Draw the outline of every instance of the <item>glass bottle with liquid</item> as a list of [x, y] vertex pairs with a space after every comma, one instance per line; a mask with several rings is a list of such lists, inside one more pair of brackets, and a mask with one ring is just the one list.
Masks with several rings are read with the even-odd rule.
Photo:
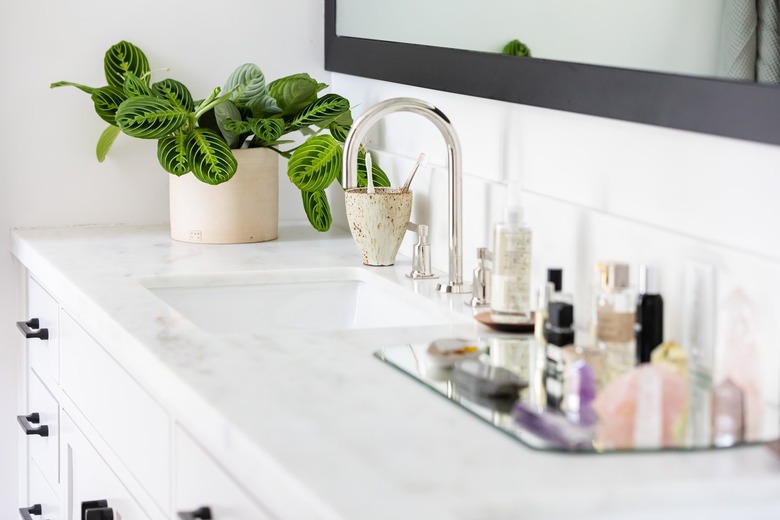
[[622, 263], [602, 263], [597, 266], [599, 275], [599, 287], [596, 292], [594, 304], [595, 343], [605, 354], [606, 381], [610, 381], [635, 367], [637, 361], [635, 336], [636, 294], [629, 286], [629, 265]]
[[491, 301], [491, 316], [494, 321], [504, 323], [517, 323], [529, 321], [531, 317], [530, 298], [531, 251], [532, 232], [530, 228], [523, 220], [523, 212], [521, 206], [511, 206], [506, 209], [504, 222], [499, 223], [495, 226], [494, 237]]

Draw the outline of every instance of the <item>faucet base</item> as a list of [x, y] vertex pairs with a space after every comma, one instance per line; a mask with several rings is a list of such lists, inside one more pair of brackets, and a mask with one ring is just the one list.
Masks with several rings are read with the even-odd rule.
[[434, 274], [426, 274], [420, 271], [413, 271], [404, 275], [408, 278], [413, 280], [430, 279], [435, 279], [440, 277]]
[[457, 284], [453, 282], [446, 283], [448, 284], [439, 283], [437, 286], [437, 291], [444, 293], [453, 294], [464, 294], [472, 292], [472, 288], [471, 284], [465, 284], [463, 283]]

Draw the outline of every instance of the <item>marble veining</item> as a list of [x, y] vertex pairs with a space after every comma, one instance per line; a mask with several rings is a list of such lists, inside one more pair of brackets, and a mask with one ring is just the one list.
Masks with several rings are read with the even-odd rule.
[[[646, 518], [661, 512], [665, 518], [686, 518], [707, 513], [709, 518], [780, 517], [780, 459], [761, 447], [692, 454], [677, 453], [607, 456], [575, 456], [536, 452], [516, 443], [376, 360], [371, 354], [378, 348], [441, 337], [486, 335], [487, 330], [465, 316], [469, 311], [458, 296], [441, 295], [434, 290], [435, 282], [413, 282], [404, 278], [411, 261], [400, 255], [394, 267], [365, 268], [349, 233], [337, 230], [323, 236], [302, 225], [282, 224], [278, 241], [255, 244], [210, 246], [173, 242], [164, 227], [88, 227], [18, 230], [13, 233], [13, 254], [62, 305], [183, 427], [193, 433], [269, 508], [285, 518], [426, 519], [578, 518]], [[369, 271], [452, 309], [452, 321], [437, 326], [326, 332], [207, 334], [170, 308], [139, 283], [143, 277], [184, 276], [235, 276], [271, 270], [355, 266]]]

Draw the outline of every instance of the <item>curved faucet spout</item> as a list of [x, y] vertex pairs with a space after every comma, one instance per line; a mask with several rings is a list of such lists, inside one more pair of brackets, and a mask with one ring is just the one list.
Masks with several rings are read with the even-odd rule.
[[470, 285], [463, 284], [462, 263], [462, 173], [460, 144], [454, 129], [448, 118], [435, 106], [422, 100], [411, 98], [394, 98], [379, 103], [368, 109], [353, 125], [345, 141], [342, 176], [342, 182], [344, 189], [357, 187], [358, 181], [357, 161], [359, 148], [370, 128], [378, 121], [391, 113], [402, 112], [409, 112], [421, 115], [434, 123], [441, 133], [447, 146], [448, 156], [448, 202], [449, 242], [449, 280], [447, 284], [439, 284], [439, 291], [453, 293], [466, 293], [471, 291]]

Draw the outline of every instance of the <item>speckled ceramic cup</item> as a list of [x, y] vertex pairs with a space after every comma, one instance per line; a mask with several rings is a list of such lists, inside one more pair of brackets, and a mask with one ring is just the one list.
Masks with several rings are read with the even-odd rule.
[[346, 213], [353, 237], [361, 253], [363, 263], [372, 266], [386, 266], [393, 265], [410, 217], [412, 204], [412, 191], [402, 192], [400, 188], [385, 188], [377, 187], [374, 194], [368, 194], [366, 188], [354, 188], [345, 191]]

